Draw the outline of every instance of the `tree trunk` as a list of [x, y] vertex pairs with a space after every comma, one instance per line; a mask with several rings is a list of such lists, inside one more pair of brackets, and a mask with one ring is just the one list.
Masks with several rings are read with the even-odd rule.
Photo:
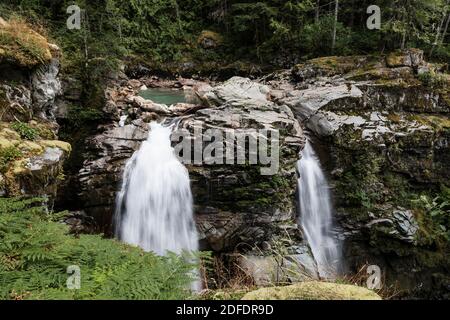
[[88, 17], [87, 12], [85, 9], [83, 12], [84, 25], [83, 36], [84, 49], [85, 59], [85, 69], [87, 73], [87, 71], [89, 64], [89, 58], [88, 39], [89, 21]]
[[434, 43], [432, 44], [432, 48], [431, 48], [429, 56], [431, 57], [435, 48], [435, 47], [439, 42], [440, 36], [440, 32], [444, 25], [444, 24], [446, 17], [446, 13], [444, 10], [443, 15], [443, 17], [440, 24], [437, 29]]
[[401, 50], [404, 50], [405, 49], [406, 39], [406, 29], [403, 33], [402, 37], [401, 46]]
[[334, 24], [333, 32], [332, 43], [332, 51], [333, 53], [336, 45], [336, 40], [337, 26], [338, 16], [339, 4], [339, 0], [335, 0], [335, 7]]
[[442, 33], [442, 37], [440, 42], [439, 45], [439, 46], [442, 45], [445, 40], [446, 35], [449, 27], [450, 21], [450, 14], [449, 12], [448, 17], [446, 24]]
[[174, 7], [177, 20], [178, 25], [180, 32], [184, 31], [182, 29], [181, 19], [180, 17], [179, 6], [177, 2], [177, 0], [173, 0], [173, 3]]
[[316, 0], [315, 16], [315, 23], [317, 24], [319, 22], [320, 12], [320, 0]]
[[[448, 27], [448, 23], [450, 19], [450, 14], [449, 14], [447, 18], [447, 10], [446, 8], [443, 13], [443, 16], [440, 24], [437, 29], [435, 40], [433, 44], [432, 45], [429, 56], [431, 57], [436, 46], [439, 46], [441, 42], [443, 42]], [[444, 24], [446, 20], [446, 17], [447, 19], [447, 23], [445, 29], [443, 33], [442, 41], [440, 41], [441, 31], [444, 26]]]

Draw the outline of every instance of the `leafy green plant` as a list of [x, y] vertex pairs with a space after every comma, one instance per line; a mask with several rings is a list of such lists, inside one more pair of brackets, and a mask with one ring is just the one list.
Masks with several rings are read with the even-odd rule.
[[434, 88], [442, 88], [446, 86], [447, 82], [445, 75], [441, 74], [438, 74], [434, 72], [426, 72], [418, 75], [419, 80], [426, 86]]
[[365, 191], [361, 190], [357, 190], [355, 193], [355, 194], [362, 206], [366, 208], [367, 209], [371, 209], [372, 207], [371, 199]]
[[23, 155], [22, 154], [18, 148], [14, 147], [8, 147], [6, 148], [0, 149], [0, 172], [4, 172], [8, 167], [11, 162], [21, 157]]
[[425, 210], [439, 230], [437, 232], [446, 236], [449, 241], [450, 239], [450, 204], [449, 189], [443, 186], [443, 191], [441, 195], [433, 198], [427, 195], [422, 195], [417, 199], [413, 200], [412, 202]]
[[84, 108], [80, 106], [71, 106], [69, 109], [68, 118], [74, 126], [79, 127], [84, 125], [85, 123], [90, 122], [94, 122], [100, 120], [102, 116], [102, 112], [100, 110], [93, 108]]
[[[189, 289], [195, 264], [191, 263], [192, 259], [184, 255], [169, 254], [165, 257], [156, 256], [152, 253], [147, 253], [136, 247], [126, 245], [115, 240], [105, 239], [98, 235], [82, 235], [77, 238], [68, 234], [68, 227], [58, 221], [62, 215], [54, 214], [45, 209], [42, 199], [12, 199], [0, 198], [0, 299], [181, 299], [188, 298], [191, 293]], [[67, 268], [73, 265], [79, 266], [81, 273], [81, 286], [79, 290], [68, 290], [66, 283], [68, 277]]]
[[18, 122], [14, 122], [11, 126], [11, 128], [18, 132], [22, 139], [30, 140], [34, 140], [39, 136], [39, 132], [38, 130], [31, 127], [27, 124], [22, 122], [16, 121]]

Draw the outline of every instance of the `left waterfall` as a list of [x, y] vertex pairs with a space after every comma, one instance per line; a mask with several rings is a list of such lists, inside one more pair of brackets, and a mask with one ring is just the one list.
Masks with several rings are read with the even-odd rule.
[[170, 142], [171, 128], [154, 122], [150, 126], [150, 133], [148, 139], [143, 142], [139, 150], [130, 158], [125, 167], [121, 189], [116, 200], [116, 211], [115, 215], [116, 235], [120, 240], [129, 244], [140, 246], [146, 251], [152, 251], [159, 255], [164, 255], [169, 251], [179, 254], [185, 251], [192, 252], [198, 250], [198, 238], [193, 216], [193, 202], [188, 171], [184, 165], [179, 161], [175, 154]]

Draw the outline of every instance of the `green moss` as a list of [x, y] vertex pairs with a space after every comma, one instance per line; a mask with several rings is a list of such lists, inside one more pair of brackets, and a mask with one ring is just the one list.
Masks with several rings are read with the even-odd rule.
[[308, 282], [303, 282], [291, 286], [263, 288], [246, 294], [242, 299], [245, 300], [381, 300], [380, 296], [372, 291], [361, 287], [350, 285], [331, 283], [325, 282], [312, 281]]
[[67, 154], [71, 153], [72, 149], [71, 145], [68, 143], [63, 141], [57, 140], [42, 140], [38, 142], [40, 143], [39, 144], [45, 147], [58, 148], [62, 150]]
[[[7, 111], [10, 106], [9, 102], [7, 98], [6, 93], [4, 89], [0, 87], [0, 111], [3, 118], [3, 114], [4, 116], [5, 111]], [[2, 118], [0, 118], [0, 121], [2, 121]]]
[[221, 45], [223, 42], [223, 38], [219, 33], [212, 31], [208, 30], [203, 30], [198, 38], [198, 44], [200, 44], [204, 42], [205, 40], [209, 39], [215, 42], [216, 45]]
[[25, 22], [16, 19], [12, 19], [5, 25], [0, 27], [0, 60], [12, 61], [22, 67], [31, 68], [39, 64], [42, 64], [49, 61], [52, 57], [47, 40], [29, 27]]
[[6, 147], [8, 148], [4, 148], [0, 149], [0, 172], [5, 172], [8, 168], [12, 162], [22, 157], [22, 153], [21, 152], [18, 148], [14, 147]]
[[404, 53], [400, 52], [401, 51], [397, 51], [395, 52], [391, 52], [386, 58], [386, 62], [389, 67], [399, 67], [404, 66], [404, 57], [405, 57]]
[[424, 267], [425, 268], [438, 268], [442, 266], [446, 266], [450, 265], [449, 257], [448, 256], [445, 252], [441, 251], [418, 250], [417, 249], [416, 255], [415, 255], [417, 263]]
[[209, 290], [203, 293], [199, 298], [202, 300], [241, 300], [246, 293], [248, 293], [248, 290], [242, 289], [238, 290]]
[[[325, 75], [330, 76], [338, 74], [344, 74], [348, 73], [352, 71], [357, 72], [356, 70], [359, 70], [359, 72], [363, 72], [369, 68], [374, 67], [380, 59], [375, 56], [330, 56], [328, 57], [323, 57], [317, 58], [307, 61], [307, 64], [311, 65], [315, 68], [321, 71], [322, 74]], [[294, 67], [294, 71], [297, 69], [301, 69], [305, 67], [305, 65], [299, 65]]]
[[413, 78], [409, 79], [400, 78], [392, 79], [386, 78], [388, 79], [379, 79], [374, 82], [379, 85], [387, 88], [391, 88], [406, 89], [412, 87], [417, 87], [421, 85], [420, 81], [416, 79]]
[[413, 114], [408, 116], [408, 120], [413, 121], [415, 121], [423, 125], [430, 127], [434, 129], [438, 132], [444, 131], [450, 129], [450, 118], [447, 116], [436, 115], [418, 114]]

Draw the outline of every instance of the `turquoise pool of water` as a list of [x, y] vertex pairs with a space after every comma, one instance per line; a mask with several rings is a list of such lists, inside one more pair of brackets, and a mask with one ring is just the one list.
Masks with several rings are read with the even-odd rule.
[[140, 96], [146, 99], [151, 100], [156, 103], [161, 104], [170, 105], [178, 103], [186, 103], [186, 97], [183, 90], [176, 90], [156, 88], [150, 88], [152, 89], [143, 90], [139, 92]]

